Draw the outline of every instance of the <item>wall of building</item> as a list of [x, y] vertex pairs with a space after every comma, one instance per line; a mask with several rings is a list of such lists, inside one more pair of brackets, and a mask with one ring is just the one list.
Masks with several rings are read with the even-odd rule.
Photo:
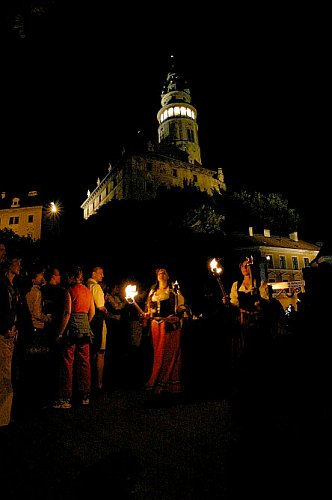
[[152, 155], [132, 155], [124, 159], [118, 164], [114, 170], [110, 170], [106, 176], [97, 186], [94, 190], [81, 206], [84, 211], [84, 218], [86, 219], [97, 212], [102, 205], [116, 199], [128, 199], [141, 201], [155, 198], [159, 187], [164, 186], [168, 188], [175, 187], [183, 188], [187, 185], [195, 186], [211, 195], [215, 191], [220, 192], [226, 189], [223, 176], [221, 171], [217, 173], [211, 170], [206, 169], [198, 165], [193, 165], [176, 159], [150, 154]]
[[[41, 238], [42, 214], [42, 206], [36, 206], [34, 207], [21, 207], [5, 209], [0, 209], [0, 229], [10, 229], [20, 236], [30, 237], [34, 240], [37, 240]], [[32, 222], [29, 222], [29, 218], [32, 218]]]

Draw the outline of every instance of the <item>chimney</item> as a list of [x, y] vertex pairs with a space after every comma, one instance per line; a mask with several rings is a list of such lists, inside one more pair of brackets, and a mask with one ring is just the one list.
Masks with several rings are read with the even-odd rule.
[[270, 238], [271, 234], [270, 236], [270, 230], [268, 229], [264, 229], [264, 237], [269, 238]]
[[289, 234], [289, 239], [296, 242], [298, 241], [298, 232], [296, 231]]
[[249, 227], [249, 236], [252, 236], [250, 237], [254, 236], [253, 227]]

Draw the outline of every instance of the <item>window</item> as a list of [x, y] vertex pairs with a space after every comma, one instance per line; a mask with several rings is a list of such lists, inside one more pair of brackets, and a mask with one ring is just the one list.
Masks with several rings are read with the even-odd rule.
[[177, 169], [173, 169], [172, 173], [173, 177], [177, 177]]
[[12, 225], [19, 224], [19, 217], [17, 216], [15, 217], [10, 217], [9, 220], [9, 225]]
[[273, 256], [271, 255], [266, 255], [266, 261], [268, 270], [269, 269], [273, 269], [274, 267]]
[[18, 198], [14, 198], [12, 199], [12, 203], [11, 207], [17, 207], [19, 206], [19, 202], [21, 200]]
[[28, 215], [28, 223], [33, 223], [34, 216], [32, 215]]
[[292, 269], [297, 270], [299, 269], [298, 257], [292, 257]]
[[198, 179], [196, 174], [194, 174], [193, 177], [193, 182], [196, 183], [198, 182]]
[[194, 135], [193, 130], [189, 129], [187, 129], [187, 137], [190, 142], [194, 142]]
[[305, 256], [304, 261], [304, 267], [309, 267], [309, 258], [306, 258]]
[[286, 269], [286, 257], [284, 256], [279, 256], [279, 268], [282, 269]]

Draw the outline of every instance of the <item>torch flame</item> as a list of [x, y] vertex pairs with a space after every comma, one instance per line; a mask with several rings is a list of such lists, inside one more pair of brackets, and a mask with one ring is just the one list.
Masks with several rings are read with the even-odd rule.
[[221, 274], [223, 269], [218, 264], [218, 263], [217, 259], [213, 258], [210, 263], [210, 267], [213, 274]]
[[135, 307], [141, 315], [144, 315], [144, 312], [138, 304], [136, 303], [135, 298], [135, 297], [138, 293], [138, 291], [136, 289], [136, 285], [133, 285], [129, 284], [125, 289], [126, 294], [125, 298], [128, 302], [130, 304], [134, 306], [136, 306]]
[[126, 294], [125, 299], [128, 300], [134, 300], [134, 298], [138, 293], [138, 291], [136, 289], [136, 285], [133, 285], [129, 284], [125, 289]]

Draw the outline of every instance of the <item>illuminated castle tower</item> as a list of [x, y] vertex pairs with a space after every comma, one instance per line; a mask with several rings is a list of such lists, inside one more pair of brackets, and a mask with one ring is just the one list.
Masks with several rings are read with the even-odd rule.
[[88, 189], [87, 198], [81, 206], [84, 212], [85, 219], [96, 213], [101, 206], [114, 200], [147, 200], [156, 198], [159, 188], [184, 188], [188, 186], [192, 186], [211, 195], [215, 192], [220, 193], [226, 189], [222, 169], [214, 170], [203, 167], [201, 159], [196, 119], [197, 115], [196, 109], [191, 103], [190, 91], [186, 82], [174, 68], [174, 59], [172, 58], [171, 67], [162, 90], [161, 99], [162, 106], [157, 115], [158, 123], [158, 142], [151, 142], [123, 151], [122, 155], [114, 165], [109, 165], [107, 173], [103, 179], [97, 178], [97, 185], [92, 192]]
[[191, 97], [187, 82], [183, 78], [175, 69], [174, 58], [175, 57], [171, 56], [171, 67], [162, 91], [162, 97], [161, 101], [162, 107], [158, 112], [157, 117], [159, 124], [158, 133], [159, 143], [163, 143], [174, 146], [188, 153], [188, 162], [194, 164], [196, 163], [201, 164], [201, 156], [198, 138], [198, 129], [196, 121], [197, 111], [191, 103]]

